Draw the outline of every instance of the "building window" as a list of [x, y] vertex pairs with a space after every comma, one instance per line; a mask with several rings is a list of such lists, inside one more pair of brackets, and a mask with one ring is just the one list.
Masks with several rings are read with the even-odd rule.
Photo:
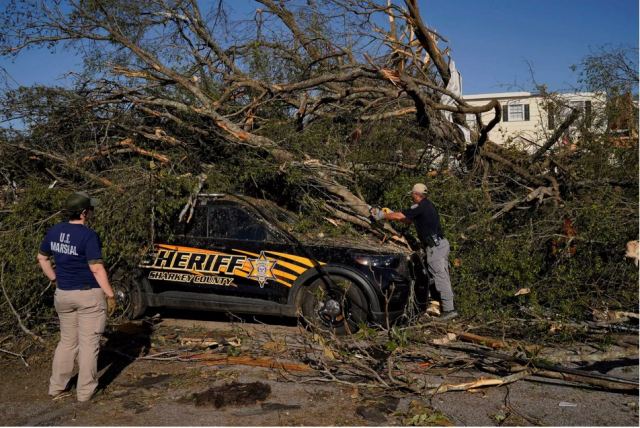
[[[592, 116], [592, 104], [590, 100], [580, 100], [576, 101], [570, 101], [566, 104], [562, 106], [550, 106], [548, 112], [549, 121], [548, 124], [549, 129], [553, 129], [558, 125], [562, 124], [569, 116], [573, 110], [578, 110], [581, 114], [583, 122], [587, 127], [591, 126]], [[575, 127], [578, 122], [575, 122], [571, 127]]]
[[523, 121], [524, 119], [524, 106], [521, 104], [512, 104], [514, 105], [509, 105], [509, 121]]
[[503, 122], [520, 121], [530, 121], [530, 113], [529, 104], [523, 104], [519, 103], [517, 104], [507, 104], [503, 105]]
[[476, 115], [472, 113], [467, 113], [465, 117], [465, 119], [467, 126], [471, 129], [475, 127], [476, 127], [477, 123], [476, 122]]
[[570, 100], [569, 105], [572, 109], [577, 109], [581, 111], [585, 110], [584, 109], [585, 102], [583, 101], [571, 101]]

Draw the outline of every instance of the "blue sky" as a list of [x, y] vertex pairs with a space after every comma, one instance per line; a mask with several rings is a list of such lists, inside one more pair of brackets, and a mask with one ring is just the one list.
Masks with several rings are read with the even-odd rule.
[[570, 71], [570, 65], [579, 63], [584, 56], [604, 45], [632, 47], [638, 48], [638, 0], [457, 0], [453, 1], [435, 0], [421, 1], [423, 16], [428, 24], [448, 38], [454, 57], [463, 77], [463, 92], [467, 94], [511, 90], [531, 90], [533, 86], [529, 63], [537, 83], [545, 83], [553, 90], [569, 90], [577, 84], [577, 73]]
[[[551, 90], [570, 90], [577, 86], [577, 73], [570, 69], [571, 65], [578, 64], [583, 57], [604, 45], [638, 48], [638, 0], [419, 0], [421, 11], [426, 23], [448, 39], [454, 58], [463, 77], [463, 90], [465, 94], [534, 89], [530, 67], [537, 82], [547, 84]], [[63, 84], [65, 72], [79, 70], [82, 61], [59, 49], [54, 55], [45, 50], [33, 50], [25, 52], [15, 60], [0, 59], [0, 65], [10, 73], [10, 86], [38, 84]], [[232, 3], [236, 13], [253, 16], [253, 2], [249, 0], [237, 0]]]

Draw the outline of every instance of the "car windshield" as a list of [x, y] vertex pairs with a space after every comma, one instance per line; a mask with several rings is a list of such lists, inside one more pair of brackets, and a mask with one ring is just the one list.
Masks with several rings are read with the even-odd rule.
[[273, 236], [269, 232], [263, 223], [249, 215], [245, 210], [238, 206], [220, 205], [213, 205], [209, 207], [208, 215], [207, 236], [214, 238], [244, 240], [254, 241], [273, 240]]
[[273, 205], [268, 207], [265, 207], [268, 212], [268, 214], [280, 223], [285, 224], [292, 226], [296, 224], [298, 220], [294, 214], [287, 211], [277, 206]]
[[295, 214], [282, 208], [270, 201], [262, 199], [257, 199], [245, 197], [241, 197], [235, 196], [238, 198], [252, 206], [260, 212], [260, 214], [271, 221], [277, 222], [284, 229], [288, 230], [295, 226], [299, 220]]
[[[249, 197], [242, 195], [229, 195], [230, 200], [238, 200], [252, 207], [270, 223], [277, 227], [281, 231], [288, 235], [289, 239], [293, 238], [296, 242], [310, 245], [335, 246], [364, 249], [374, 251], [401, 252], [407, 252], [407, 249], [401, 246], [395, 245], [387, 239], [385, 243], [367, 234], [354, 232], [350, 234], [343, 230], [338, 233], [326, 224], [320, 224], [315, 227], [306, 227], [300, 231], [301, 218], [295, 213], [285, 209], [268, 200]], [[328, 227], [328, 231], [322, 229]]]

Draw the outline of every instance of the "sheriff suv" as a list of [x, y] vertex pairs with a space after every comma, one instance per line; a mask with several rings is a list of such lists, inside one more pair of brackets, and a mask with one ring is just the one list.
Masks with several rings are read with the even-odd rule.
[[[320, 233], [305, 234], [295, 233], [296, 215], [268, 201], [235, 195], [200, 195], [185, 219], [176, 225], [171, 238], [156, 243], [141, 265], [141, 280], [126, 293], [126, 303], [129, 316], [141, 316], [148, 307], [219, 311], [259, 315], [302, 316], [308, 324], [340, 334], [356, 331], [362, 323], [387, 326], [406, 313], [410, 301], [415, 301], [414, 282], [421, 269], [414, 269], [415, 254], [398, 246], [384, 245], [361, 236], [356, 240], [344, 237], [327, 239]], [[418, 292], [419, 300], [425, 302], [424, 293]]]

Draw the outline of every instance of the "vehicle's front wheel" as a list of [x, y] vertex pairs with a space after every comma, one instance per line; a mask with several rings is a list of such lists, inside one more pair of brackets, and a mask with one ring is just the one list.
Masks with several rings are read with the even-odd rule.
[[359, 324], [366, 322], [368, 310], [366, 297], [353, 280], [345, 276], [330, 274], [317, 279], [302, 289], [301, 309], [306, 322], [313, 327], [340, 335], [355, 333], [359, 328]]
[[120, 320], [131, 320], [139, 318], [145, 313], [147, 306], [142, 289], [142, 284], [133, 279], [127, 278], [114, 278], [111, 283], [113, 289], [116, 297], [116, 310], [111, 319]]

